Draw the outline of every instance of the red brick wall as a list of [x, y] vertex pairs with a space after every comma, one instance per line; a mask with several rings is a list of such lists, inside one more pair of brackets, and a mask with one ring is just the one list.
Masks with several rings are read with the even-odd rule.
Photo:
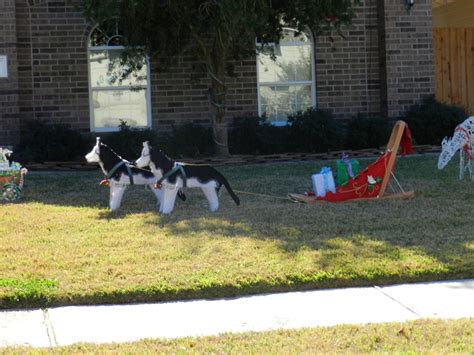
[[15, 9], [15, 0], [2, 0], [0, 3], [0, 55], [6, 55], [8, 63], [8, 78], [0, 78], [0, 146], [8, 145], [18, 140], [19, 136], [18, 79], [17, 65], [16, 34]]
[[[434, 92], [434, 70], [432, 54], [431, 0], [417, 0], [415, 7], [407, 14], [402, 0], [366, 0], [359, 8], [352, 26], [344, 30], [344, 39], [337, 35], [316, 38], [316, 95], [318, 107], [331, 110], [338, 118], [349, 118], [360, 112], [372, 115], [385, 115], [394, 118], [401, 116], [407, 108], [425, 96]], [[90, 127], [87, 55], [88, 38], [92, 26], [86, 22], [77, 6], [81, 0], [2, 0], [0, 7], [0, 54], [8, 54], [10, 78], [0, 80], [0, 143], [17, 141], [19, 119], [44, 119], [66, 123], [83, 132], [88, 132]], [[171, 125], [191, 121], [208, 124], [212, 112], [206, 96], [209, 81], [201, 65], [193, 57], [182, 57], [166, 72], [152, 70], [151, 80], [153, 129], [168, 130]], [[227, 103], [229, 117], [257, 113], [256, 60], [252, 58], [236, 65], [236, 77], [227, 79], [228, 86]]]
[[[153, 128], [168, 130], [173, 124], [177, 125], [187, 122], [210, 124], [212, 112], [206, 93], [209, 86], [210, 80], [201, 64], [191, 57], [177, 58], [175, 65], [167, 68], [165, 72], [159, 72], [152, 67], [152, 106]], [[251, 60], [236, 63], [235, 70], [235, 77], [228, 77], [226, 82], [228, 86], [227, 97], [227, 117], [234, 117], [257, 113], [257, 106], [256, 60]]]
[[31, 0], [27, 2], [17, 0], [18, 35], [19, 49], [19, 71], [21, 75], [20, 85], [21, 95], [20, 99], [22, 120], [27, 119], [47, 119], [54, 122], [66, 123], [79, 130], [86, 132], [89, 128], [88, 88], [88, 74], [86, 50], [89, 27], [79, 12], [73, 7], [79, 2], [61, 1]]
[[351, 26], [343, 31], [343, 37], [337, 34], [329, 36], [322, 36], [317, 39], [315, 54], [317, 71], [316, 76], [317, 87], [316, 91], [318, 107], [332, 111], [337, 116], [343, 118], [349, 118], [360, 112], [370, 115], [380, 115], [380, 82], [378, 42], [378, 21], [376, 4], [378, 0], [366, 0], [357, 9], [357, 15]]
[[382, 0], [380, 12], [384, 15], [381, 19], [381, 24], [384, 28], [385, 55], [386, 81], [387, 111], [389, 117], [401, 117], [411, 105], [419, 102], [425, 97], [434, 94], [435, 84], [432, 27], [432, 0], [417, 0], [413, 8], [408, 13], [402, 0]]

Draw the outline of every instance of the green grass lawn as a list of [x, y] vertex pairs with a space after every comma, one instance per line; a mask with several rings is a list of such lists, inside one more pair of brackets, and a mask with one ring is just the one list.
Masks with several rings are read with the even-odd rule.
[[[173, 340], [163, 340], [151, 339], [130, 343], [97, 345], [91, 344], [78, 344], [70, 346], [54, 348], [54, 353], [119, 353], [202, 354], [321, 354], [348, 353], [352, 354], [371, 353], [443, 354], [456, 353], [472, 354], [474, 350], [474, 322], [471, 318], [447, 321], [439, 320], [418, 320], [414, 322], [361, 325], [351, 325], [295, 330], [281, 330], [268, 332], [237, 334], [227, 334], [219, 336], [194, 338], [184, 338]], [[47, 354], [51, 353], [52, 349], [46, 349], [17, 347], [2, 349], [7, 353], [24, 353]]]
[[[295, 204], [280, 198], [240, 194], [242, 205], [236, 207], [226, 192], [222, 190], [220, 211], [208, 213], [202, 193], [194, 189], [186, 190], [187, 202], [179, 202], [171, 216], [159, 216], [156, 211], [154, 196], [142, 187], [132, 187], [126, 192], [122, 207], [116, 214], [108, 211], [108, 188], [99, 186], [100, 172], [39, 173], [27, 175], [22, 203], [0, 205], [0, 308], [170, 300], [187, 298], [218, 297], [266, 292], [394, 283], [474, 277], [474, 234], [472, 229], [474, 200], [474, 181], [457, 181], [457, 164], [453, 162], [443, 171], [437, 171], [435, 156], [398, 159], [396, 169], [397, 176], [406, 189], [415, 189], [416, 198], [404, 201], [355, 202], [340, 204], [312, 205]], [[321, 168], [322, 162], [291, 162], [218, 168], [227, 176], [234, 189], [280, 197], [285, 197], [288, 192], [303, 192], [310, 189], [310, 175]]]

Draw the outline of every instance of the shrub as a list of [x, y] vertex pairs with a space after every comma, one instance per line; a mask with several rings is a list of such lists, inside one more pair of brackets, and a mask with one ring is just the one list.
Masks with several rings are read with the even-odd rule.
[[246, 117], [240, 117], [234, 118], [230, 128], [228, 138], [229, 150], [231, 154], [256, 154], [260, 149], [261, 143], [259, 135], [260, 126], [264, 122], [259, 117], [253, 116], [248, 116]]
[[279, 127], [269, 124], [265, 117], [251, 116], [239, 117], [234, 119], [231, 129], [229, 131], [229, 149], [231, 154], [274, 154], [288, 151], [288, 126]]
[[103, 141], [116, 151], [123, 158], [131, 161], [135, 160], [140, 154], [143, 141], [149, 141], [152, 146], [158, 147], [168, 155], [174, 158], [193, 157], [212, 155], [213, 150], [211, 129], [192, 123], [187, 123], [173, 128], [172, 132], [163, 134], [159, 134], [151, 129], [141, 129], [130, 127], [125, 121], [121, 121], [118, 132], [111, 133], [104, 136]]
[[345, 144], [346, 148], [356, 150], [356, 149], [379, 148], [387, 143], [390, 132], [388, 120], [376, 117], [369, 117], [363, 114], [359, 114], [348, 122], [345, 138]]
[[329, 111], [321, 110], [311, 108], [304, 112], [300, 112], [295, 115], [289, 117], [289, 135], [291, 148], [296, 151], [303, 152], [326, 152], [335, 149], [341, 149], [342, 133], [340, 126]]
[[189, 158], [206, 156], [210, 156], [214, 154], [214, 143], [212, 133], [212, 129], [195, 123], [185, 123], [185, 124], [173, 127], [173, 131], [160, 137], [159, 148], [168, 155], [174, 158], [181, 158], [185, 157]]
[[103, 142], [108, 145], [118, 154], [123, 158], [132, 161], [138, 158], [142, 149], [144, 141], [149, 141], [151, 145], [157, 145], [159, 141], [157, 133], [150, 129], [144, 129], [134, 128], [128, 125], [126, 121], [120, 121], [119, 130], [120, 131], [104, 135], [102, 139]]
[[418, 144], [430, 144], [439, 145], [445, 136], [451, 136], [456, 126], [466, 119], [467, 114], [463, 108], [438, 102], [434, 97], [429, 97], [420, 104], [412, 106], [407, 112], [405, 119], [409, 126], [412, 132], [413, 138]]
[[71, 129], [68, 125], [48, 122], [49, 121], [36, 119], [27, 121], [25, 127], [19, 147], [17, 156], [19, 161], [30, 162], [59, 161], [64, 161], [75, 160], [86, 152], [87, 148], [85, 144], [85, 140], [79, 132]]
[[275, 126], [268, 123], [264, 123], [261, 127], [259, 134], [260, 145], [259, 154], [277, 154], [287, 152], [291, 150], [289, 131], [289, 126]]

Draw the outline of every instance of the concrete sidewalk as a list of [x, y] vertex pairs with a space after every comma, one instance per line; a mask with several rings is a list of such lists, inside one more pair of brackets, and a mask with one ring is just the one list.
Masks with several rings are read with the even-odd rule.
[[79, 342], [101, 343], [134, 341], [145, 338], [171, 338], [189, 336], [215, 335], [226, 332], [264, 331], [273, 329], [330, 326], [340, 324], [355, 324], [393, 322], [401, 322], [422, 318], [474, 318], [474, 279], [454, 281], [391, 286], [338, 289], [263, 295], [221, 300], [203, 300], [150, 304], [98, 306], [77, 306], [21, 311], [0, 311], [0, 346], [26, 345], [40, 347], [67, 345]]

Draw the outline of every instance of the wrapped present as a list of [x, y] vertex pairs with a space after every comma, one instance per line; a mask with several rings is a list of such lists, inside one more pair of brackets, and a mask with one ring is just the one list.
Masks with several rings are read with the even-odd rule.
[[358, 160], [345, 158], [337, 161], [336, 164], [336, 182], [338, 186], [344, 186], [348, 184], [349, 179], [357, 176], [359, 172], [359, 164]]
[[333, 173], [329, 167], [323, 167], [320, 172], [320, 173], [312, 175], [312, 180], [313, 190], [317, 197], [324, 197], [327, 192], [331, 192], [336, 193], [336, 188]]

